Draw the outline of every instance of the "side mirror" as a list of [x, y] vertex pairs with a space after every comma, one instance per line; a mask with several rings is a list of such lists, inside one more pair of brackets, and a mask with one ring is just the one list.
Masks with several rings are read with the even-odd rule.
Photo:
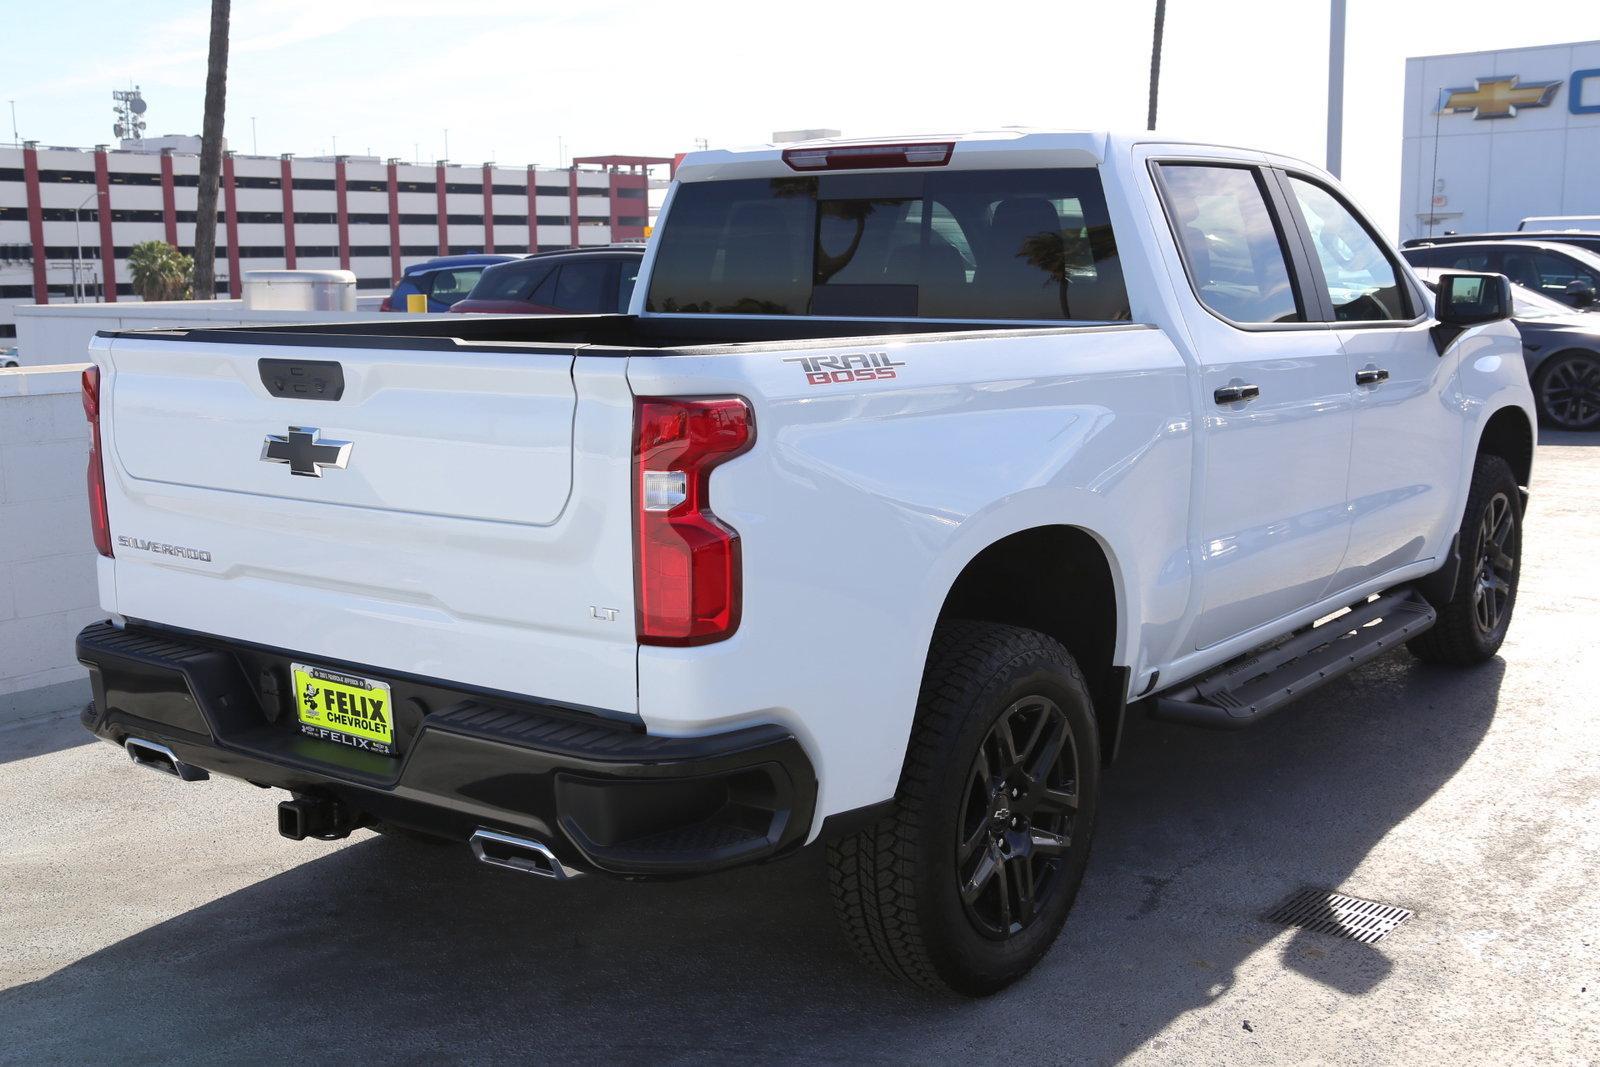
[[1509, 279], [1500, 274], [1443, 274], [1438, 278], [1434, 312], [1439, 324], [1431, 329], [1436, 349], [1441, 356], [1450, 344], [1468, 327], [1509, 319], [1512, 313], [1512, 289]]
[[1567, 301], [1576, 307], [1586, 308], [1595, 304], [1597, 297], [1596, 290], [1593, 284], [1583, 279], [1575, 279], [1567, 284], [1565, 291]]
[[1439, 277], [1435, 313], [1436, 317], [1442, 325], [1462, 328], [1510, 318], [1512, 311], [1512, 297], [1511, 284], [1503, 274], [1444, 274]]

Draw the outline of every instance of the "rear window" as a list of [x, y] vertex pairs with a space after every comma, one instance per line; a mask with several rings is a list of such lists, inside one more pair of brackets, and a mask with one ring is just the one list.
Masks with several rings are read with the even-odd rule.
[[1091, 168], [1037, 170], [834, 175], [683, 184], [676, 193], [660, 242], [646, 302], [647, 312], [682, 313], [949, 318], [954, 319], [1120, 321], [1132, 317], [1098, 172]]

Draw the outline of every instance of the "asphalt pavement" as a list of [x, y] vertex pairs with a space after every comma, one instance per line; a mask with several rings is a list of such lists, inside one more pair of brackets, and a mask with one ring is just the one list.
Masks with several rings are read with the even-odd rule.
[[[1600, 728], [1593, 708], [1600, 628], [1600, 436], [1548, 435], [1536, 463], [1520, 601], [1502, 657], [1470, 672], [1423, 666], [1401, 651], [1325, 688], [1249, 731], [1220, 735], [1136, 719], [1106, 784], [1094, 859], [1062, 938], [1032, 977], [984, 1002], [918, 993], [862, 970], [835, 928], [815, 850], [769, 866], [675, 884], [626, 884], [591, 878], [559, 885], [474, 864], [465, 847], [437, 847], [357, 833], [344, 843], [291, 843], [275, 835], [275, 794], [222, 778], [188, 786], [138, 768], [62, 714], [0, 728], [0, 1063], [186, 1060], [360, 1062], [552, 1060], [651, 1062], [734, 1060], [1223, 1063], [1595, 1062], [1600, 1059]], [[1262, 916], [1290, 892], [1312, 885], [1414, 910], [1416, 916], [1375, 946], [1269, 924]]]

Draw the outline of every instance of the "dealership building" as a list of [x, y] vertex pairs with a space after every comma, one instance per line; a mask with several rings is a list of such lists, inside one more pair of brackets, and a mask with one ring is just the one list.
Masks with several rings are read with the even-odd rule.
[[1407, 59], [1400, 232], [1401, 239], [1445, 233], [1514, 230], [1525, 216], [1600, 215], [1600, 41]]
[[[227, 154], [218, 197], [217, 268], [219, 294], [239, 296], [243, 271], [267, 268], [343, 268], [354, 272], [361, 290], [388, 290], [404, 266], [443, 254], [475, 252], [522, 253], [643, 238], [647, 224], [649, 168], [672, 160], [631, 155], [577, 158], [571, 167], [424, 165], [346, 156], [305, 159]], [[157, 239], [193, 251], [199, 165], [197, 154], [124, 141], [131, 150], [54, 148], [28, 144], [0, 148], [0, 340], [15, 335], [13, 307], [19, 304], [134, 298], [126, 259], [135, 244]]]

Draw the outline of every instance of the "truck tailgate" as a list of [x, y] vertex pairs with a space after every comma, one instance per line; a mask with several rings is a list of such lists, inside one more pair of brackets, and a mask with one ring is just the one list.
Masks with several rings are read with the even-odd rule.
[[[340, 661], [629, 714], [636, 711], [629, 477], [631, 405], [621, 360], [577, 357], [573, 346], [525, 346], [508, 351], [451, 348], [236, 344], [151, 336], [98, 340], [106, 439], [108, 509], [116, 554], [112, 608], [124, 615]], [[342, 377], [339, 399], [315, 399], [293, 381], [318, 379], [325, 398]]]

